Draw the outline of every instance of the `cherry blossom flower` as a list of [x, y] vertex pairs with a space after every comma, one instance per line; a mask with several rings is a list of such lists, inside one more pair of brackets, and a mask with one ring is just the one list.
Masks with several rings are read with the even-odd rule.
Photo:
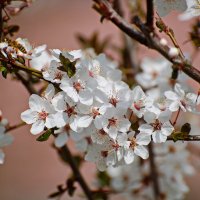
[[166, 141], [168, 136], [173, 132], [174, 128], [169, 121], [171, 114], [167, 109], [166, 111], [158, 113], [157, 114], [152, 112], [146, 112], [144, 116], [144, 120], [148, 123], [147, 124], [143, 124], [139, 127], [139, 131], [142, 133], [149, 135], [152, 135], [153, 141], [156, 143], [162, 143]]
[[157, 11], [161, 17], [162, 17], [168, 14], [173, 10], [177, 10], [182, 11], [186, 10], [187, 8], [186, 0], [155, 0], [155, 5], [157, 9]]
[[172, 70], [170, 65], [171, 65], [167, 60], [163, 59], [158, 59], [156, 60], [148, 58], [144, 58], [141, 64], [141, 67], [143, 71], [144, 72], [136, 74], [136, 79], [137, 81], [143, 88], [148, 89], [156, 86], [159, 85], [159, 88], [163, 88], [163, 90], [165, 90], [167, 86], [169, 89], [169, 80], [171, 76]]
[[58, 68], [60, 65], [57, 61], [53, 60], [52, 60], [49, 67], [45, 68], [44, 68], [42, 73], [44, 78], [45, 79], [53, 83], [61, 83], [62, 78], [63, 78], [68, 75], [67, 74], [67, 73], [58, 69]]
[[174, 88], [175, 92], [170, 91], [166, 91], [165, 94], [166, 98], [170, 100], [171, 100], [171, 102], [169, 106], [169, 108], [172, 112], [177, 111], [180, 107], [184, 112], [189, 111], [195, 111], [196, 102], [197, 98], [197, 95], [193, 93], [185, 93], [185, 92], [182, 88], [180, 84], [177, 83]]
[[188, 7], [186, 11], [182, 14], [179, 17], [180, 20], [188, 20], [194, 17], [200, 16], [200, 1], [198, 0], [186, 0], [187, 2], [187, 7]]
[[[147, 159], [149, 155], [147, 149], [142, 145], [147, 145], [150, 143], [151, 139], [149, 135], [142, 134], [138, 134], [135, 138], [135, 133], [133, 132], [129, 132], [128, 134], [124, 133], [118, 136], [122, 141], [121, 142], [124, 146], [124, 160], [126, 164], [131, 164], [134, 160], [134, 155], [136, 155], [144, 159]], [[122, 137], [123, 139], [121, 139]]]
[[118, 132], [127, 132], [131, 126], [130, 121], [123, 116], [125, 114], [123, 110], [119, 109], [114, 108], [116, 107], [111, 106], [109, 107], [107, 107], [106, 112], [105, 111], [104, 115], [100, 116], [99, 121], [100, 122], [98, 127], [96, 128], [101, 129], [103, 129], [111, 138], [115, 140], [117, 138]]
[[130, 107], [137, 116], [137, 117], [141, 118], [144, 114], [146, 112], [147, 108], [152, 106], [153, 103], [152, 99], [149, 98], [151, 97], [147, 97], [140, 86], [137, 86], [133, 89], [132, 94], [132, 103]]
[[53, 116], [54, 113], [55, 115], [55, 111], [52, 105], [46, 100], [37, 95], [33, 94], [32, 94], [29, 99], [29, 105], [30, 109], [27, 110], [22, 113], [21, 114], [21, 119], [28, 124], [32, 124], [31, 131], [32, 134], [37, 134], [43, 131], [45, 127], [50, 128], [51, 128], [55, 126], [55, 119]]

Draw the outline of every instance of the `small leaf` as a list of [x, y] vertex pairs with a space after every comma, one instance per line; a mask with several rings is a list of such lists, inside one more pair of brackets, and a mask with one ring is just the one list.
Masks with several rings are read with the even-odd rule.
[[52, 133], [52, 129], [50, 129], [48, 130], [37, 138], [36, 140], [41, 142], [46, 141], [47, 141], [50, 136]]
[[0, 71], [2, 72], [2, 76], [6, 79], [7, 77], [8, 71], [6, 67], [2, 66], [0, 66]]
[[74, 77], [74, 75], [76, 71], [75, 63], [74, 62], [70, 62], [70, 60], [62, 55], [62, 53], [60, 53], [59, 58], [62, 65], [63, 66], [59, 69], [65, 71], [65, 73], [66, 71], [70, 79], [73, 75]]

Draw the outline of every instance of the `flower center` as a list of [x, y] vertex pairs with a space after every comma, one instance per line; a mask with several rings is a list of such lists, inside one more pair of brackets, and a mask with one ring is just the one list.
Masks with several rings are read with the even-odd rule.
[[45, 120], [47, 118], [48, 114], [48, 113], [44, 111], [40, 111], [42, 112], [38, 113], [38, 116], [40, 120]]
[[84, 89], [84, 88], [80, 82], [75, 82], [74, 81], [73, 86], [76, 90], [78, 92], [83, 89]]
[[117, 122], [117, 118], [116, 120], [114, 117], [110, 119], [108, 119], [109, 125], [108, 123], [108, 128], [112, 126], [116, 126]]
[[144, 108], [144, 104], [142, 100], [137, 100], [139, 101], [134, 102], [133, 105], [134, 108], [139, 111], [140, 109]]
[[99, 114], [100, 116], [99, 109], [98, 108], [92, 108], [92, 112], [91, 110], [93, 118], [94, 120]]
[[129, 147], [133, 149], [134, 151], [134, 149], [137, 145], [136, 140], [136, 138], [132, 137], [134, 138], [129, 139], [130, 143], [130, 146]]
[[116, 107], [117, 103], [119, 102], [118, 99], [112, 96], [109, 101], [109, 103], [110, 103], [114, 106]]
[[63, 74], [59, 71], [58, 70], [55, 74], [55, 76], [54, 81], [56, 79], [61, 80], [63, 76]]
[[156, 130], [161, 130], [162, 126], [162, 124], [157, 118], [154, 123], [153, 123], [150, 125], [154, 128], [154, 132]]
[[67, 110], [65, 111], [68, 115], [69, 117], [74, 114], [77, 114], [75, 110], [75, 106], [69, 107], [71, 106], [67, 105]]

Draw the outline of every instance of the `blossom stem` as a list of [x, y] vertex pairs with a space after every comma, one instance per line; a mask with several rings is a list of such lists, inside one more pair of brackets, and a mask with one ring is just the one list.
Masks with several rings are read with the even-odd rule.
[[160, 190], [158, 180], [158, 174], [156, 169], [155, 158], [153, 148], [153, 144], [152, 142], [148, 145], [149, 153], [149, 157], [150, 167], [151, 173], [150, 171], [151, 177], [151, 179], [153, 183], [153, 188], [154, 192], [155, 200], [159, 200], [160, 199], [159, 195], [160, 197]]
[[173, 126], [176, 125], [178, 118], [180, 114], [181, 108], [179, 107], [176, 117], [173, 123]]
[[25, 122], [21, 122], [21, 123], [14, 125], [8, 127], [5, 132], [9, 132], [13, 130], [21, 127], [27, 124]]
[[64, 146], [60, 149], [57, 150], [60, 151], [60, 152], [65, 158], [68, 162], [68, 163], [71, 168], [73, 172], [73, 174], [79, 184], [83, 190], [88, 199], [88, 200], [92, 200], [94, 199], [92, 193], [84, 179], [77, 166], [69, 149], [67, 145], [65, 146]]

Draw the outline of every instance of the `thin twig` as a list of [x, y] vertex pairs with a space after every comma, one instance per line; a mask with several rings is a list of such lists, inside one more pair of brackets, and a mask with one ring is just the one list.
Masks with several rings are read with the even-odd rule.
[[81, 174], [78, 168], [77, 167], [77, 166], [69, 149], [67, 146], [64, 146], [60, 149], [58, 149], [62, 155], [63, 156], [64, 156], [67, 161], [73, 172], [73, 174], [79, 184], [83, 190], [85, 194], [89, 200], [93, 200], [93, 195], [87, 184]]
[[149, 28], [144, 23], [143, 24], [139, 18], [140, 17], [135, 17], [134, 20], [135, 25], [139, 28], [141, 32], [135, 30], [132, 25], [131, 25], [118, 15], [116, 11], [114, 10], [109, 2], [105, 0], [93, 0], [95, 3], [93, 7], [96, 10], [105, 18], [113, 22], [116, 26], [133, 39], [137, 41], [145, 46], [155, 50], [158, 52], [171, 62], [176, 65], [179, 66], [182, 71], [189, 76], [194, 80], [200, 83], [200, 71], [198, 70], [187, 62], [187, 60], [177, 60], [170, 56], [169, 51], [169, 47], [160, 45], [160, 37], [157, 35], [152, 33]]
[[30, 94], [37, 94], [37, 92], [30, 81], [25, 79], [19, 72], [17, 72], [15, 73], [17, 77], [22, 83], [29, 93]]
[[[188, 135], [183, 138], [184, 139], [180, 138], [176, 139], [176, 141], [200, 141], [200, 135]], [[175, 140], [170, 136], [168, 136], [167, 140]]]
[[150, 172], [152, 183], [153, 181], [153, 188], [154, 192], [155, 200], [159, 200], [160, 198], [159, 199], [160, 194], [160, 190], [158, 180], [158, 176], [156, 168], [155, 160], [154, 160], [155, 158], [153, 148], [153, 144], [152, 142], [148, 145], [149, 153], [150, 169], [151, 172]]
[[13, 130], [21, 127], [27, 124], [25, 122], [21, 122], [21, 123], [14, 125], [8, 127], [5, 132], [9, 132]]

